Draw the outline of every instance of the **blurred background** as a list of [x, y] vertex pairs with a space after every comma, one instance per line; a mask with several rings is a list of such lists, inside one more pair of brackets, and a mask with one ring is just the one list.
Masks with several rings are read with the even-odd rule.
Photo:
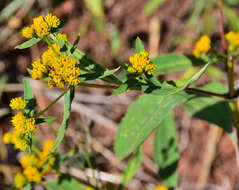
[[[0, 137], [12, 127], [10, 122], [12, 114], [8, 106], [11, 98], [23, 95], [22, 77], [28, 77], [27, 69], [33, 61], [37, 59], [47, 47], [44, 43], [39, 43], [29, 49], [17, 50], [13, 48], [25, 40], [21, 35], [21, 29], [25, 26], [31, 24], [34, 17], [51, 12], [56, 15], [64, 22], [63, 32], [67, 34], [69, 41], [74, 42], [79, 32], [81, 36], [78, 48], [109, 69], [115, 68], [127, 62], [129, 57], [134, 53], [134, 43], [137, 36], [143, 41], [151, 57], [161, 54], [172, 52], [177, 52], [191, 54], [196, 40], [203, 34], [209, 35], [215, 48], [221, 52], [219, 30], [219, 12], [217, 6], [217, 0], [73, 0], [0, 0]], [[75, 155], [66, 163], [67, 171], [81, 180], [85, 174], [77, 173], [87, 167], [82, 156], [82, 149], [88, 149], [90, 153], [90, 158], [94, 168], [110, 176], [99, 179], [105, 182], [119, 183], [119, 177], [125, 163], [119, 165], [113, 151], [113, 139], [117, 126], [128, 107], [140, 94], [136, 92], [129, 92], [109, 99], [110, 90], [93, 89], [80, 87], [77, 90], [72, 112], [71, 120], [65, 141], [61, 147], [61, 152], [66, 153], [74, 147], [77, 151]], [[184, 112], [182, 107], [177, 107], [174, 111], [178, 136], [180, 157], [179, 168], [179, 189], [198, 189], [198, 187], [215, 190], [239, 189], [239, 169], [236, 162], [235, 151], [227, 133], [219, 132], [217, 127], [200, 120], [191, 118], [188, 114]], [[150, 190], [161, 183], [160, 179], [157, 175], [157, 170], [152, 157], [153, 149], [152, 134], [143, 145], [145, 155], [141, 167], [127, 189]], [[5, 146], [0, 139], [0, 189], [11, 189], [14, 174], [21, 168], [18, 162], [19, 153], [10, 145]], [[61, 120], [63, 108], [60, 101], [46, 114], [55, 116], [59, 118], [51, 124], [43, 124], [38, 127], [37, 134], [41, 142], [45, 139], [55, 139]], [[239, 31], [239, 0], [224, 0], [224, 19], [226, 33], [230, 30]], [[48, 90], [44, 84], [31, 80], [39, 110], [44, 109], [61, 91], [54, 89]], [[212, 66], [198, 82], [202, 84], [215, 80], [226, 83], [224, 72], [225, 68]], [[186, 78], [195, 72], [194, 68], [160, 77], [166, 79]], [[235, 69], [237, 80], [239, 69], [237, 64]]]

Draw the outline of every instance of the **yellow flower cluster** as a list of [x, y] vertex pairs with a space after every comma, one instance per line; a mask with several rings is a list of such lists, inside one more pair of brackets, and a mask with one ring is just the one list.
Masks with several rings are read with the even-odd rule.
[[25, 176], [21, 173], [20, 172], [16, 174], [14, 178], [14, 183], [16, 188], [22, 188], [26, 182], [26, 180]]
[[157, 66], [156, 65], [151, 63], [148, 52], [144, 51], [142, 51], [140, 52], [135, 54], [129, 58], [129, 62], [132, 64], [127, 68], [127, 71], [130, 73], [134, 73], [141, 74], [145, 71], [148, 75], [151, 75], [157, 68]]
[[[73, 86], [77, 86], [78, 85], [80, 81], [78, 77], [80, 74], [80, 69], [77, 65], [77, 61], [65, 55], [55, 55], [55, 54], [51, 48], [48, 48], [37, 61], [33, 62], [32, 67], [33, 67], [31, 75], [33, 79], [40, 79], [44, 77], [44, 76], [48, 76], [49, 77], [48, 82], [48, 84], [50, 88], [57, 87], [62, 88], [64, 87], [66, 83]], [[56, 53], [60, 53], [60, 49], [57, 44], [53, 44], [53, 48], [55, 49]]]
[[193, 55], [198, 58], [199, 57], [203, 54], [206, 54], [211, 48], [211, 42], [210, 38], [206, 35], [202, 35], [204, 36], [201, 36], [199, 40], [196, 42], [195, 47], [193, 51]]
[[163, 186], [162, 185], [155, 187], [155, 189], [153, 190], [168, 190], [168, 187], [167, 186]]
[[49, 154], [55, 142], [51, 140], [47, 140], [44, 142], [44, 146], [42, 151], [41, 153], [38, 149], [36, 153], [26, 154], [20, 159], [20, 163], [23, 169], [23, 173], [17, 173], [15, 177], [14, 178], [15, 185], [18, 189], [19, 188], [23, 187], [26, 182], [31, 182], [40, 183], [42, 179], [42, 177], [48, 173], [52, 168], [52, 165], [53, 167], [55, 161], [55, 157]]
[[40, 38], [44, 38], [45, 36], [49, 35], [52, 30], [56, 28], [60, 25], [60, 19], [50, 13], [45, 16], [46, 17], [40, 16], [33, 19], [33, 24], [30, 26], [23, 28], [22, 33], [22, 35], [26, 38], [33, 38], [35, 35]]
[[228, 47], [230, 51], [234, 51], [235, 49], [239, 47], [239, 32], [235, 32], [231, 31], [225, 35], [226, 40], [229, 42], [229, 47]]
[[13, 132], [8, 132], [4, 134], [3, 138], [3, 142], [6, 144], [10, 144], [10, 143], [14, 144], [16, 148], [21, 150], [24, 151], [27, 149], [30, 143], [29, 136], [28, 132], [33, 132], [36, 130], [35, 123], [35, 119], [30, 117], [27, 117], [23, 111], [27, 105], [28, 101], [23, 100], [21, 97], [16, 97], [18, 98], [14, 98], [10, 101], [10, 105], [11, 109], [22, 110], [13, 116], [11, 121], [14, 128]]
[[11, 109], [14, 110], [23, 110], [26, 106], [28, 102], [29, 101], [24, 100], [20, 97], [16, 97], [16, 98], [11, 99], [10, 104]]

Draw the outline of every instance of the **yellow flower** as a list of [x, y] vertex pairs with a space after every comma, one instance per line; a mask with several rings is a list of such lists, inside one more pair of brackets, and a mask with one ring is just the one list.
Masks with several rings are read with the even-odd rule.
[[201, 36], [199, 40], [196, 42], [195, 47], [193, 51], [193, 53], [195, 57], [199, 57], [203, 54], [206, 54], [211, 48], [211, 42], [210, 38], [206, 35], [202, 35], [204, 36]]
[[47, 23], [46, 21], [45, 23], [43, 16], [40, 16], [33, 19], [33, 25], [31, 26], [34, 30], [37, 36], [41, 38], [42, 38], [48, 35], [49, 33], [50, 35], [50, 28]]
[[[47, 160], [52, 158], [52, 156], [48, 154], [51, 152], [51, 151], [53, 147], [54, 143], [54, 141], [52, 140], [47, 140], [44, 142], [43, 151], [39, 154], [39, 158], [38, 167], [39, 167], [43, 166], [45, 162], [46, 164]], [[53, 162], [54, 164], [54, 161]]]
[[33, 79], [39, 79], [43, 78], [44, 74], [47, 72], [47, 68], [45, 64], [41, 63], [41, 59], [39, 57], [37, 60], [32, 63], [32, 67], [33, 67], [32, 71], [31, 76]]
[[23, 100], [21, 97], [17, 97], [12, 99], [11, 98], [10, 105], [11, 109], [14, 110], [23, 110], [26, 106], [28, 102], [28, 101]]
[[12, 133], [10, 132], [8, 132], [4, 134], [3, 138], [3, 142], [6, 144], [10, 144], [12, 141]]
[[168, 190], [168, 187], [166, 186], [158, 186], [153, 190]]
[[154, 71], [155, 72], [157, 68], [157, 66], [153, 64], [148, 64], [147, 66], [146, 64], [145, 71], [148, 75], [152, 75]]
[[33, 118], [27, 118], [22, 114], [24, 113], [20, 112], [18, 113], [12, 117], [12, 124], [15, 128], [15, 129], [24, 134], [28, 132], [32, 132], [36, 130], [35, 123], [35, 119]]
[[[42, 61], [43, 64], [46, 65], [51, 64], [49, 63], [56, 61], [54, 60], [58, 58], [57, 57], [51, 48], [49, 46], [48, 50], [47, 50], [43, 53], [41, 57]], [[56, 52], [59, 53], [60, 53], [60, 47], [55, 43], [52, 45]]]
[[52, 140], [47, 140], [44, 142], [43, 151], [45, 154], [49, 154], [53, 147], [54, 143], [54, 141]]
[[24, 151], [28, 148], [30, 143], [29, 142], [26, 135], [15, 129], [14, 130], [12, 134], [12, 143], [14, 144], [16, 148], [22, 150], [20, 151]]
[[64, 42], [68, 41], [67, 35], [66, 34], [58, 33], [57, 36]]
[[50, 13], [48, 14], [44, 17], [44, 19], [50, 28], [51, 27], [56, 28], [60, 25], [60, 22], [59, 18], [58, 18], [55, 16], [54, 16]]
[[25, 168], [23, 172], [29, 182], [31, 182], [40, 183], [41, 181], [42, 176], [41, 174], [36, 167], [28, 166], [29, 167]]
[[239, 32], [235, 32], [231, 31], [225, 35], [226, 40], [229, 42], [229, 50], [232, 51], [239, 47]]
[[95, 189], [89, 186], [87, 186], [86, 190], [93, 190]]
[[150, 58], [149, 60], [148, 53], [146, 51], [142, 51], [139, 53], [137, 53], [130, 57], [129, 60], [132, 66], [136, 71], [139, 74], [141, 74], [145, 68], [146, 66], [146, 65], [150, 64]]
[[29, 166], [36, 166], [38, 162], [38, 158], [33, 154], [26, 154], [21, 158], [20, 162], [23, 168], [25, 168]]
[[22, 173], [17, 173], [14, 177], [14, 183], [16, 188], [22, 188], [26, 182], [26, 179]]
[[80, 69], [81, 68], [77, 67], [77, 63], [75, 59], [70, 58], [65, 55], [61, 55], [61, 56], [55, 58], [54, 61], [50, 61], [49, 66], [49, 76], [52, 77], [48, 80], [48, 84], [50, 88], [55, 87], [57, 87], [64, 88], [66, 81], [69, 85], [76, 86], [80, 83], [80, 80], [78, 78], [78, 77], [80, 74]]
[[33, 28], [29, 27], [24, 27], [22, 30], [22, 36], [26, 38], [33, 38], [34, 32]]
[[147, 74], [151, 75], [157, 68], [157, 66], [151, 63], [148, 52], [144, 51], [142, 51], [140, 52], [135, 54], [129, 58], [129, 62], [131, 63], [131, 66], [128, 67], [127, 70], [129, 73], [135, 73], [140, 74], [144, 72], [144, 70]]

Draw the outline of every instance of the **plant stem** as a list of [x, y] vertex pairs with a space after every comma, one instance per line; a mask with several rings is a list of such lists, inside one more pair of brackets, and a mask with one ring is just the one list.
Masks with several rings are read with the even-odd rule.
[[111, 89], [117, 89], [118, 87], [118, 86], [104, 85], [94, 84], [90, 83], [80, 82], [78, 86], [82, 86], [87, 87], [96, 88]]
[[43, 114], [53, 106], [59, 99], [65, 95], [70, 88], [70, 86], [66, 88], [62, 93], [63, 94], [61, 94], [50, 104], [44, 109], [34, 116], [36, 118], [42, 115]]
[[58, 54], [57, 52], [54, 47], [53, 47], [51, 43], [47, 37], [44, 38], [45, 41], [52, 50], [57, 57], [59, 56], [59, 52]]
[[226, 95], [224, 94], [220, 94], [212, 92], [199, 89], [193, 88], [186, 87], [188, 88], [184, 89], [188, 92], [192, 92], [203, 95], [207, 96], [211, 96], [225, 99], [226, 97]]
[[[229, 94], [232, 99], [235, 95], [234, 78], [234, 65], [233, 60], [231, 56], [230, 55], [227, 59], [226, 66], [227, 70], [227, 74], [229, 90]], [[234, 100], [228, 103], [232, 112], [232, 116], [234, 124], [236, 128], [237, 134], [237, 144], [239, 148], [239, 109], [237, 104], [237, 100]], [[223, 14], [222, 4], [222, 0], [218, 0], [218, 4], [220, 15], [220, 34], [222, 47], [224, 51], [225, 54], [227, 54], [227, 46], [224, 33], [224, 29]], [[237, 154], [237, 158], [239, 161], [239, 159]]]

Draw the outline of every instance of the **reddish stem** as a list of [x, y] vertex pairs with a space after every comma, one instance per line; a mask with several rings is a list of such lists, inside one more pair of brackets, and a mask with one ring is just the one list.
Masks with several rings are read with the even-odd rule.
[[224, 28], [223, 15], [222, 0], [218, 0], [218, 5], [220, 14], [220, 18], [219, 23], [220, 21], [219, 25], [220, 23], [220, 30], [221, 44], [225, 54], [227, 53], [227, 44], [225, 38]]

